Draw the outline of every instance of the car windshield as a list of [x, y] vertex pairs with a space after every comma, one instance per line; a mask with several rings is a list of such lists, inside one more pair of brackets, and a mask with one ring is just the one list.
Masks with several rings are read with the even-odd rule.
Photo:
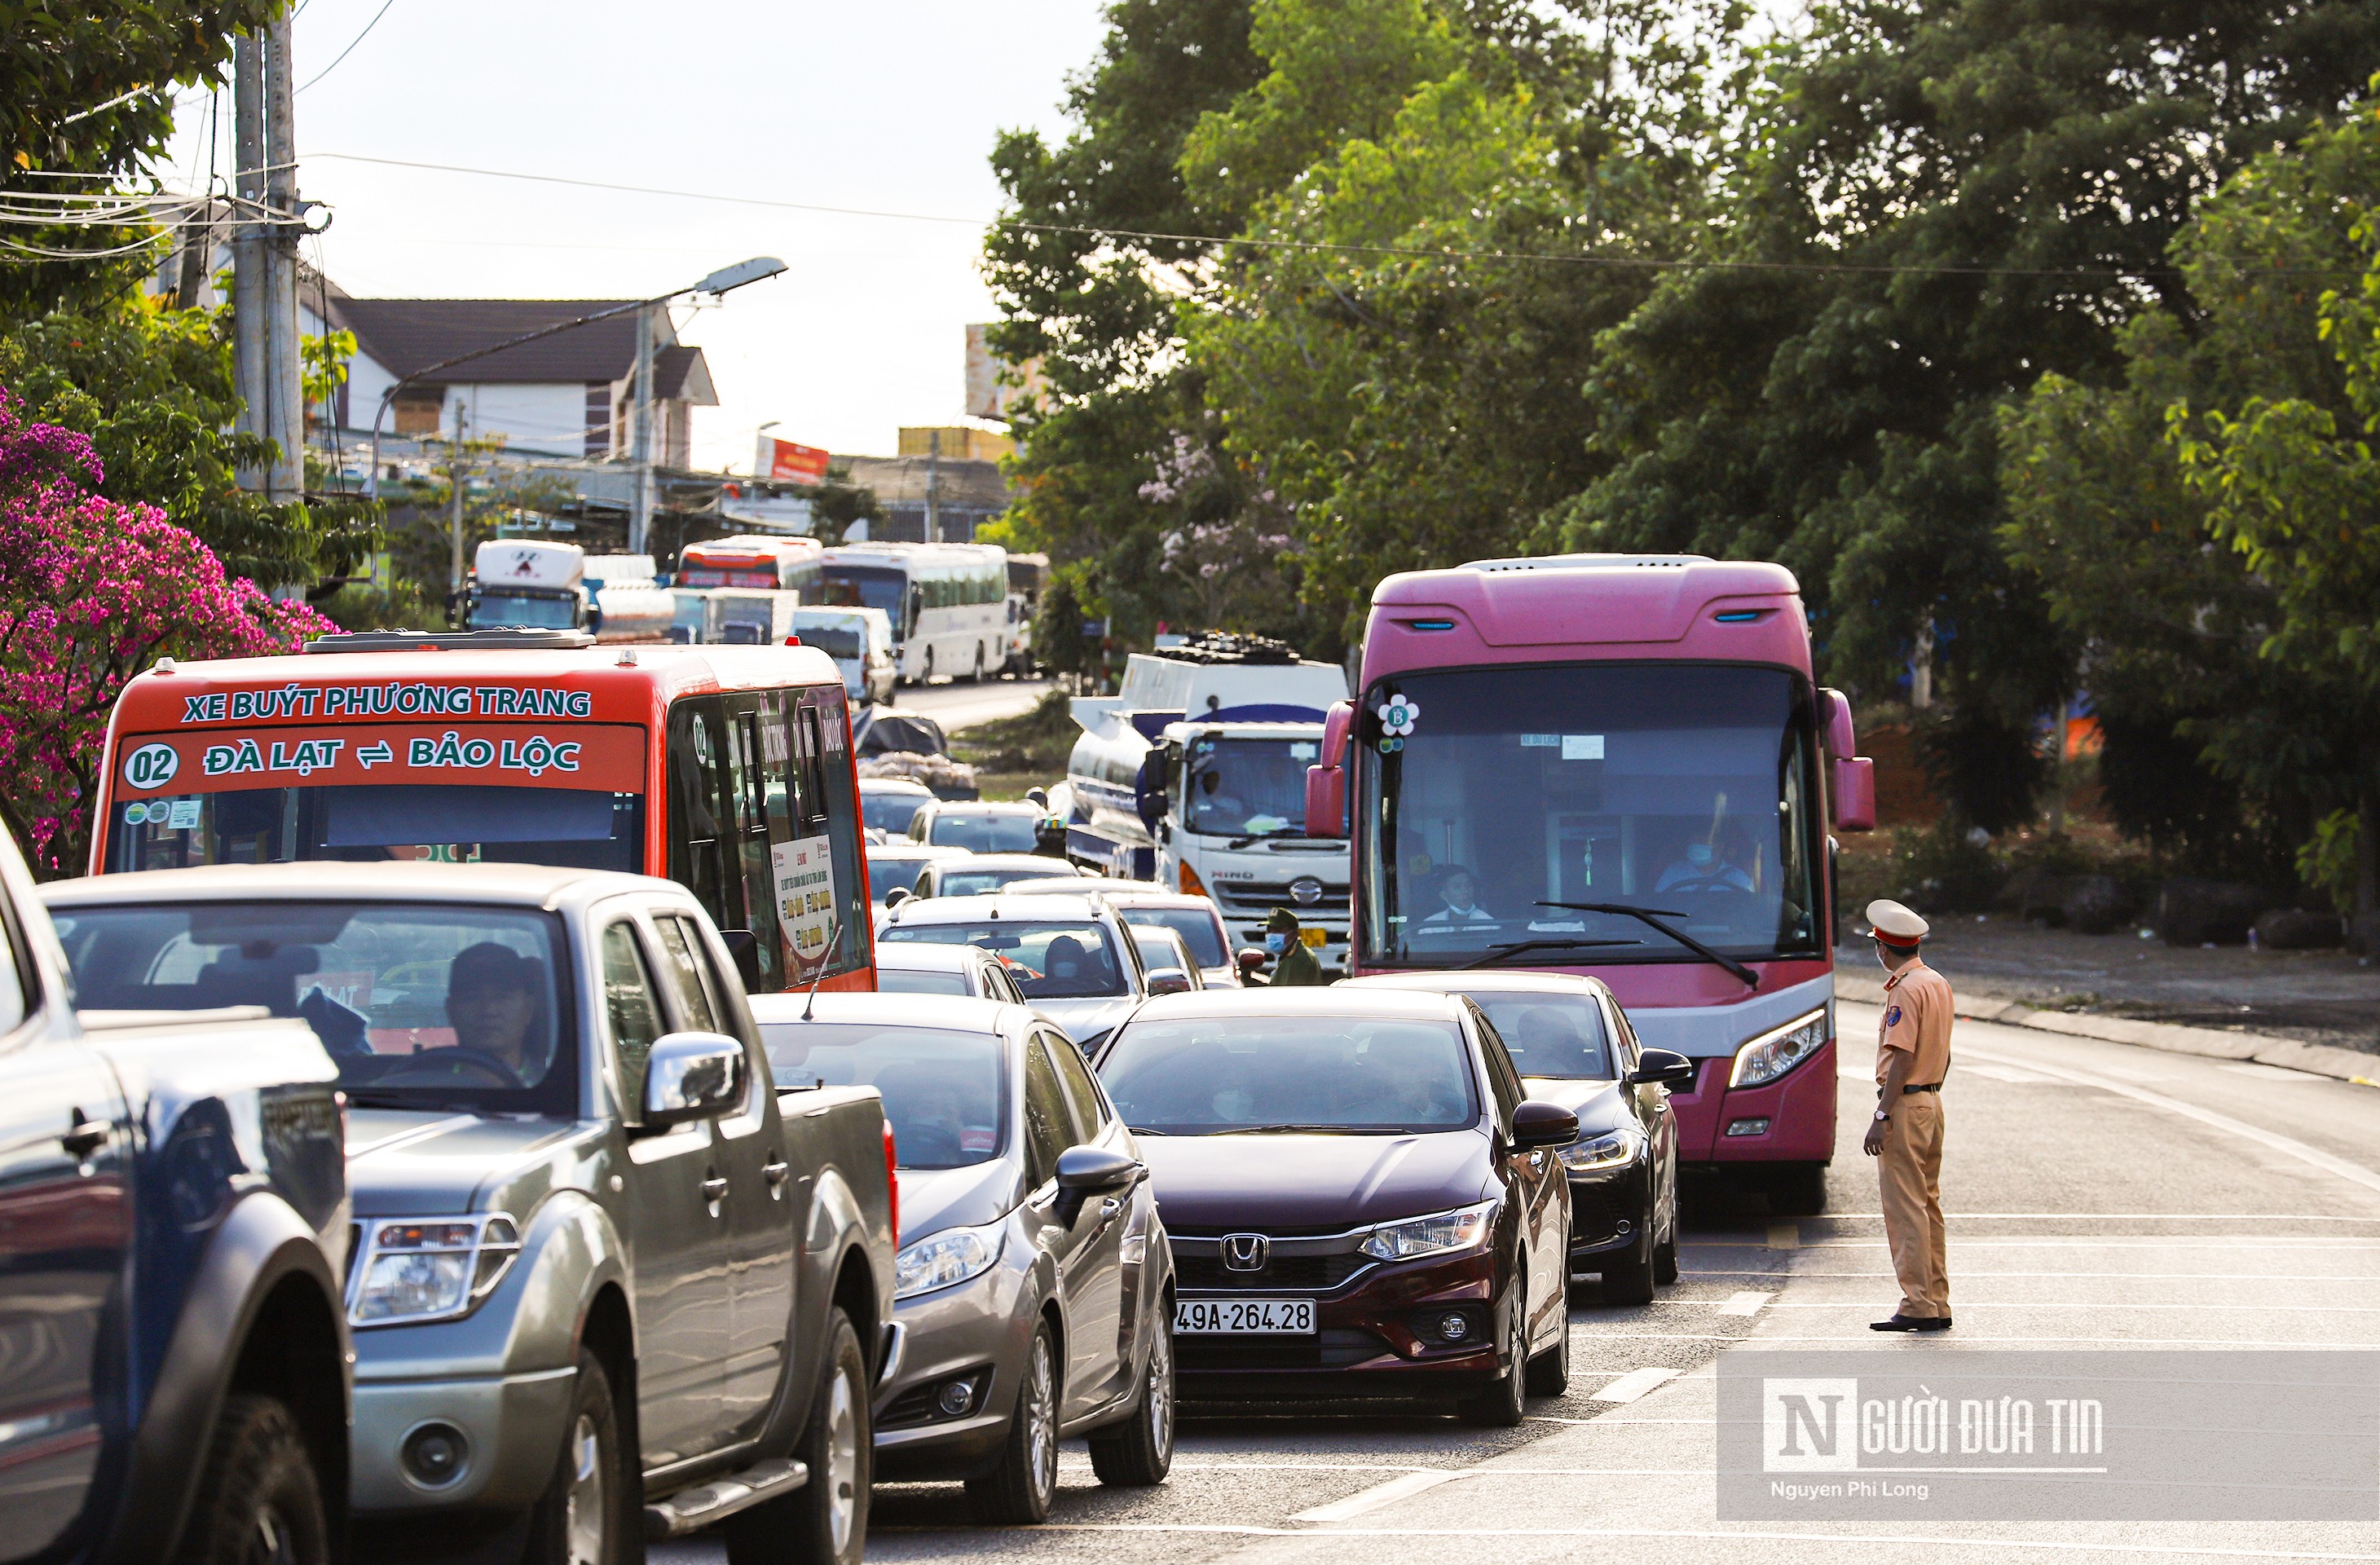
[[1184, 825], [1191, 832], [1230, 836], [1279, 833], [1303, 829], [1306, 771], [1319, 755], [1317, 739], [1199, 738], [1190, 744], [1186, 758]]
[[1125, 1025], [1100, 1060], [1099, 1074], [1122, 1116], [1131, 1127], [1176, 1136], [1273, 1130], [1363, 1132], [1455, 1130], [1475, 1123], [1477, 1114], [1467, 1047], [1459, 1027], [1452, 1022], [1301, 1016], [1222, 1016], [1138, 1021]]
[[963, 973], [948, 971], [919, 971], [885, 968], [879, 965], [877, 989], [880, 993], [903, 993], [966, 996], [972, 993], [967, 976]]
[[1013, 881], [1048, 878], [1051, 868], [1045, 867], [978, 868], [960, 865], [942, 868], [938, 877], [940, 894], [953, 896], [984, 894], [996, 891]]
[[988, 1162], [1002, 1152], [1005, 1122], [1005, 1042], [996, 1034], [871, 1024], [765, 1022], [759, 1027], [773, 1075], [782, 1084], [822, 1080], [830, 1086], [870, 1086], [880, 1090], [893, 1134], [898, 1167], [917, 1170], [949, 1169]]
[[540, 595], [490, 593], [480, 596], [473, 602], [469, 618], [469, 628], [532, 627], [537, 628], [574, 628], [577, 618], [577, 605], [573, 598]]
[[643, 858], [643, 797], [638, 794], [544, 787], [405, 783], [285, 787], [185, 794], [117, 804], [108, 831], [107, 867], [109, 872], [313, 860], [526, 863], [638, 872]]
[[1487, 1013], [1523, 1076], [1569, 1080], [1609, 1080], [1615, 1077], [1602, 1009], [1591, 996], [1547, 992], [1482, 990], [1463, 990]]
[[1214, 914], [1199, 907], [1130, 907], [1127, 916], [1132, 922], [1169, 929], [1180, 936], [1196, 962], [1203, 968], [1214, 968], [1230, 964], [1223, 934]]
[[576, 1051], [557, 918], [540, 911], [406, 903], [322, 902], [151, 904], [67, 908], [55, 916], [83, 1007], [95, 1010], [177, 1011], [254, 1005], [309, 1023], [339, 1068], [341, 1083], [359, 1107], [467, 1107], [568, 1114], [577, 1110]]
[[1816, 819], [1811, 692], [1805, 680], [1787, 671], [1742, 665], [1615, 662], [1507, 667], [1407, 675], [1378, 685], [1360, 710], [1369, 712], [1401, 694], [1416, 714], [1411, 734], [1364, 739], [1364, 903], [1358, 913], [1363, 960], [1383, 965], [1450, 967], [1488, 961], [1538, 967], [1707, 960], [1645, 916], [1732, 960], [1823, 954], [1814, 866], [1824, 847]]
[[926, 841], [933, 845], [949, 846], [978, 853], [1031, 853], [1038, 843], [1038, 817], [1028, 811], [989, 812], [960, 807], [938, 810], [929, 821]]
[[1088, 921], [1040, 922], [1002, 920], [976, 923], [896, 923], [883, 929], [880, 941], [976, 945], [1002, 956], [1028, 1001], [1116, 997], [1127, 994], [1122, 958], [1103, 925]]
[[866, 827], [897, 834], [905, 833], [918, 809], [931, 801], [932, 795], [925, 792], [880, 791], [863, 788], [860, 795], [863, 820]]

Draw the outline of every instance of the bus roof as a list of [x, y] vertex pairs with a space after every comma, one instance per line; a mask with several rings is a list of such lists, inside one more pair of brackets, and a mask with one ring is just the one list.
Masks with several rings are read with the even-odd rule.
[[1474, 562], [1455, 568], [1390, 576], [1376, 588], [1363, 653], [1366, 681], [1412, 670], [1531, 662], [1639, 658], [1757, 662], [1811, 671], [1807, 623], [1793, 574], [1779, 564], [1682, 555], [1575, 554]]
[[[549, 649], [468, 649], [319, 653], [160, 664], [128, 683], [117, 703], [115, 725], [120, 732], [233, 720], [211, 715], [189, 718], [191, 698], [221, 692], [337, 686], [530, 685], [588, 690], [595, 720], [640, 721], [677, 695], [801, 685], [841, 686], [843, 676], [824, 651], [809, 647], [642, 644]], [[240, 717], [241, 722], [321, 722], [325, 713], [305, 707]]]

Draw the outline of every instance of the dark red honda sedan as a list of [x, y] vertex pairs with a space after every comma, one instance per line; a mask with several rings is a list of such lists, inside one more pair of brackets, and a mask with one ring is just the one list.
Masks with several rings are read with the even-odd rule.
[[1154, 1000], [1141, 1006], [1098, 1051], [1097, 1069], [1148, 1166], [1177, 1266], [1176, 1363], [1182, 1396], [1198, 1400], [1387, 1398], [1451, 1401], [1473, 1422], [1517, 1425], [1528, 1394], [1558, 1395], [1568, 1383], [1567, 1274], [1568, 1185], [1554, 1150], [1576, 1139], [1577, 1118], [1561, 1106], [1524, 1100], [1520, 1074], [1483, 1012], [1463, 996], [1335, 987], [1294, 989], [1209, 989]]

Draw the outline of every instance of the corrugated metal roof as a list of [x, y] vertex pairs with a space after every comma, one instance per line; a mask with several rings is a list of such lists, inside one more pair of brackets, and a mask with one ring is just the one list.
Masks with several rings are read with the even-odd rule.
[[[329, 304], [335, 323], [354, 332], [363, 350], [400, 376], [414, 374], [429, 365], [626, 301], [575, 299], [468, 299], [341, 298], [334, 296]], [[437, 377], [445, 383], [545, 383], [619, 381], [634, 370], [638, 316], [627, 313], [460, 365]], [[699, 349], [663, 348], [662, 358], [680, 352], [699, 358]], [[695, 370], [705, 392], [710, 391], [707, 368]]]

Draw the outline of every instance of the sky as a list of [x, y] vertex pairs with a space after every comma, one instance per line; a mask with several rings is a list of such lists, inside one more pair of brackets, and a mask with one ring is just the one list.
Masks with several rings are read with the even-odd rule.
[[[755, 254], [783, 258], [787, 273], [728, 295], [716, 309], [677, 310], [682, 340], [703, 346], [722, 406], [695, 411], [696, 465], [748, 471], [759, 425], [776, 419], [772, 435], [848, 455], [891, 455], [899, 427], [962, 421], [965, 325], [997, 314], [979, 271], [980, 225], [1001, 204], [988, 157], [1002, 129], [1031, 127], [1059, 140], [1067, 77], [1091, 62], [1101, 34], [1099, 0], [1004, 0], [997, 6], [923, 0], [857, 6], [803, 0], [679, 0], [667, 6], [603, 0], [302, 0], [294, 27], [300, 194], [334, 209], [331, 226], [305, 253], [349, 293], [366, 297], [649, 297]], [[777, 211], [336, 161], [330, 152], [970, 220], [930, 224]], [[202, 95], [180, 106], [167, 183], [190, 188], [207, 167], [211, 103]], [[231, 95], [223, 93], [214, 140], [223, 172], [231, 170]]]

